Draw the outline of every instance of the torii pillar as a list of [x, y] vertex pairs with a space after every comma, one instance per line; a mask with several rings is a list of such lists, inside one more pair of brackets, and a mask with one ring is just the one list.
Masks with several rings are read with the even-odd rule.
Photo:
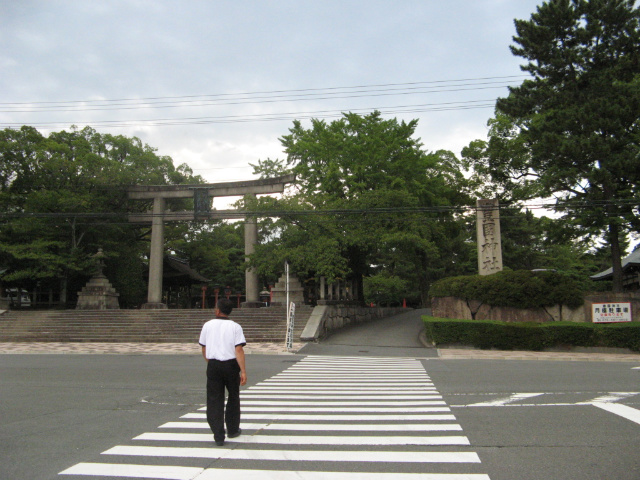
[[[259, 302], [259, 281], [257, 272], [252, 268], [250, 267], [246, 269], [245, 276], [245, 288], [246, 296], [245, 301], [242, 305], [243, 307], [254, 308], [262, 306], [262, 303]], [[255, 246], [258, 242], [258, 237], [257, 218], [255, 217], [249, 216], [245, 218], [245, 230], [244, 234], [245, 246], [245, 254], [246, 262], [249, 262], [249, 258], [255, 251]]]
[[[211, 199], [216, 197], [282, 193], [286, 185], [296, 180], [294, 174], [275, 178], [246, 181], [209, 184], [188, 185], [133, 186], [128, 189], [129, 199], [146, 200], [153, 200], [153, 212], [144, 214], [129, 214], [129, 221], [133, 223], [152, 223], [149, 269], [148, 300], [141, 308], [156, 309], [168, 307], [162, 302], [162, 289], [164, 246], [164, 221], [189, 221], [211, 219], [232, 219], [245, 218], [245, 254], [249, 255], [254, 252], [258, 240], [257, 231], [257, 218], [238, 210], [211, 210]], [[247, 307], [259, 306], [259, 285], [257, 273], [252, 269], [247, 269], [245, 282], [246, 292], [246, 302], [242, 305]], [[171, 212], [166, 210], [166, 200], [174, 198], [194, 198], [194, 211]]]
[[164, 258], [164, 227], [163, 216], [165, 212], [166, 201], [164, 197], [159, 196], [154, 198], [150, 249], [149, 266], [148, 303], [143, 305], [143, 308], [153, 309], [156, 308], [168, 308], [162, 301], [163, 262]]

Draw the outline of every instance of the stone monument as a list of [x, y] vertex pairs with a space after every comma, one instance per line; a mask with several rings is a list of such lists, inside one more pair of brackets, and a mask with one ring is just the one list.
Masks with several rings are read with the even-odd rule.
[[501, 247], [501, 237], [499, 215], [499, 204], [497, 199], [481, 199], [477, 201], [477, 233], [478, 255], [478, 267], [480, 275], [488, 275], [503, 270], [503, 265]]
[[[290, 275], [289, 280], [289, 301], [298, 305], [304, 305], [304, 288], [299, 279], [294, 275]], [[272, 290], [272, 300], [271, 305], [286, 305], [287, 295], [286, 274], [283, 274], [275, 285]]]
[[97, 271], [78, 295], [77, 310], [96, 310], [119, 309], [119, 303], [118, 299], [119, 295], [103, 273], [105, 256], [101, 247], [93, 257], [96, 262]]

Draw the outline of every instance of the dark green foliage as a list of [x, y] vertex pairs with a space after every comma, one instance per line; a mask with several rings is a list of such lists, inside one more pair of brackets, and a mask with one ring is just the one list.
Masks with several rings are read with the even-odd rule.
[[458, 344], [484, 349], [515, 350], [526, 350], [539, 351], [550, 348], [593, 347], [627, 348], [633, 351], [640, 351], [640, 322], [632, 322], [616, 324], [597, 324], [564, 322], [542, 323], [514, 323], [490, 321], [447, 319], [423, 316], [427, 339], [437, 345]]
[[[270, 276], [281, 270], [284, 260], [288, 260], [299, 277], [306, 280], [323, 276], [330, 282], [339, 279], [367, 280], [375, 288], [367, 288], [368, 301], [401, 302], [403, 297], [414, 303], [425, 303], [428, 284], [446, 272], [466, 273], [465, 267], [469, 265], [468, 233], [465, 223], [448, 206], [470, 203], [469, 189], [458, 159], [449, 151], [426, 152], [414, 135], [417, 123], [383, 118], [379, 111], [363, 116], [349, 113], [330, 123], [314, 119], [307, 130], [298, 120], [281, 140], [287, 158], [285, 162], [266, 161], [254, 166], [255, 174], [268, 175], [289, 170], [296, 175], [296, 186], [282, 199], [259, 198], [259, 210], [272, 209], [291, 212], [275, 222], [265, 220], [271, 229], [251, 260], [260, 274]], [[358, 292], [361, 296], [365, 289], [359, 284]], [[402, 284], [408, 287], [401, 295]], [[378, 296], [379, 286], [385, 290]]]
[[192, 225], [182, 236], [168, 241], [169, 247], [177, 251], [180, 255], [189, 259], [191, 267], [207, 278], [211, 280], [210, 285], [218, 287], [230, 287], [234, 293], [245, 291], [245, 281], [244, 224], [239, 222], [229, 223], [220, 222], [203, 225]]
[[622, 291], [622, 273], [620, 261], [626, 236], [640, 229], [637, 213], [640, 173], [638, 168], [640, 127], [640, 9], [633, 0], [549, 0], [542, 3], [528, 20], [515, 20], [516, 33], [511, 51], [524, 60], [522, 70], [531, 74], [519, 87], [511, 87], [508, 97], [498, 99], [495, 118], [490, 121], [489, 141], [474, 141], [462, 153], [482, 179], [494, 181], [496, 193], [515, 201], [531, 198], [557, 198], [556, 210], [564, 215], [567, 228], [579, 237], [605, 238], [610, 249], [614, 291]]
[[[601, 340], [602, 346], [611, 347], [627, 348], [636, 351], [640, 351], [640, 330], [638, 327], [639, 322], [631, 322], [627, 323], [622, 323], [606, 325], [606, 335], [601, 335]], [[600, 325], [600, 327], [605, 327], [605, 325]]]
[[[46, 138], [34, 128], [25, 126], [18, 130], [8, 129], [0, 130], [0, 266], [7, 269], [0, 279], [6, 285], [67, 291], [70, 302], [94, 271], [93, 255], [102, 247], [106, 256], [106, 270], [112, 283], [120, 293], [123, 306], [137, 306], [146, 288], [144, 278], [144, 257], [148, 252], [148, 228], [127, 223], [127, 214], [134, 211], [144, 211], [149, 208], [149, 203], [128, 201], [126, 187], [135, 184], [190, 184], [202, 182], [185, 164], [175, 168], [170, 157], [158, 156], [153, 149], [136, 138], [101, 134], [88, 127], [52, 133]], [[169, 206], [175, 210], [186, 208], [183, 201], [176, 201]], [[169, 242], [175, 230], [168, 228], [166, 237]]]
[[590, 347], [597, 346], [599, 342], [598, 337], [598, 331], [593, 324], [581, 323], [557, 322], [550, 324], [543, 324], [539, 327], [545, 331], [547, 346], [575, 346]]
[[583, 303], [584, 286], [569, 276], [558, 272], [533, 272], [525, 270], [515, 271], [506, 270], [492, 275], [482, 276], [478, 275], [470, 276], [449, 277], [435, 282], [431, 287], [428, 294], [432, 297], [455, 297], [467, 300], [476, 300], [488, 305], [519, 308], [536, 308], [555, 305], [566, 305], [572, 307], [577, 307]]
[[[364, 282], [364, 293], [365, 299], [368, 303], [372, 302], [378, 305], [386, 306], [397, 305], [402, 299], [408, 297], [407, 293], [410, 292], [409, 285], [401, 278], [397, 276], [391, 275], [383, 271], [381, 273], [367, 277]], [[417, 295], [412, 298], [410, 296], [410, 301], [420, 297]]]
[[146, 301], [147, 289], [147, 284], [145, 276], [146, 272], [146, 266], [140, 260], [140, 255], [139, 248], [135, 243], [128, 245], [122, 245], [122, 249], [117, 255], [107, 260], [106, 265], [105, 274], [119, 294], [119, 303], [121, 309], [136, 308]]

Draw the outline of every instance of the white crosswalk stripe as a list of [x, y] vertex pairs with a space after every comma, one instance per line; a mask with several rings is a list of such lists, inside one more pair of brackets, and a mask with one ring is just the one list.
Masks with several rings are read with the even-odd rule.
[[[371, 393], [378, 393], [382, 391], [412, 393], [418, 392], [422, 393], [430, 391], [424, 387], [419, 387], [403, 385], [394, 387], [389, 385], [383, 387], [379, 387], [339, 386], [333, 386], [328, 391], [327, 387], [308, 386], [306, 387], [300, 386], [296, 383], [288, 386], [288, 391], [292, 392], [333, 393], [344, 391], [350, 393], [356, 392]], [[267, 393], [280, 390], [282, 386], [255, 386], [251, 388], [253, 394], [262, 393]], [[432, 391], [436, 389], [434, 387]]]
[[[272, 405], [287, 406], [321, 406], [319, 405], [329, 406], [350, 405], [350, 402], [340, 401], [314, 402], [308, 401], [283, 401], [273, 400], [243, 400], [242, 404], [246, 406], [251, 405], [260, 405], [267, 406]], [[381, 401], [364, 401], [358, 402], [358, 405], [365, 406], [377, 405], [392, 406], [414, 406], [437, 405], [445, 405], [445, 402], [441, 401], [419, 400], [414, 400], [410, 401], [393, 401], [389, 402]]]
[[479, 458], [475, 452], [409, 452], [335, 451], [325, 451], [293, 450], [288, 451], [274, 450], [247, 450], [237, 449], [221, 451], [207, 448], [163, 447], [127, 446], [117, 446], [103, 453], [113, 455], [157, 456], [228, 459], [253, 460], [278, 460], [348, 462], [374, 462], [453, 463], [465, 462], [472, 463], [481, 463]]
[[191, 480], [254, 480], [491, 480], [482, 470], [481, 463], [449, 407], [435, 388], [419, 360], [412, 359], [309, 356], [284, 371], [242, 392], [242, 436], [227, 440], [225, 447], [215, 447], [206, 419], [206, 407], [159, 426], [158, 431], [141, 433], [125, 445], [117, 445], [102, 453], [100, 463], [83, 462], [61, 472], [65, 476]]
[[[265, 435], [245, 435], [234, 439], [233, 444], [276, 444], [299, 445], [468, 445], [469, 443], [465, 436], [437, 436], [433, 437], [425, 436], [341, 436], [330, 435], [322, 436]], [[211, 435], [198, 433], [172, 433], [150, 432], [138, 436], [133, 440], [169, 441], [192, 442], [211, 442]]]
[[[336, 415], [330, 414], [314, 415], [281, 413], [277, 414], [265, 414], [242, 414], [242, 420], [271, 420], [310, 421], [320, 421], [324, 420], [339, 421], [346, 421], [350, 420], [357, 421], [427, 421], [446, 420], [455, 421], [455, 416], [451, 414], [398, 415], [390, 414], [380, 415], [364, 414], [360, 415], [350, 414], [342, 414]], [[205, 419], [207, 414], [201, 413], [193, 413], [182, 416], [183, 419]]]
[[[350, 412], [378, 412], [382, 413], [387, 412], [419, 412], [423, 413], [430, 412], [442, 412], [449, 411], [448, 407], [374, 407], [361, 407], [356, 407], [243, 407], [242, 410], [246, 412], [254, 412], [258, 411], [269, 412]], [[444, 402], [437, 402], [435, 404], [444, 405]]]
[[313, 400], [355, 400], [359, 401], [364, 400], [406, 400], [442, 398], [440, 395], [429, 393], [416, 393], [409, 395], [324, 395], [315, 394], [305, 395], [267, 394], [262, 393], [257, 395], [253, 392], [242, 395], [243, 399], [248, 400], [252, 398], [262, 398], [271, 399], [276, 398], [280, 400], [289, 399], [295, 399], [302, 400], [306, 399]]
[[[353, 432], [376, 431], [415, 432], [438, 431], [462, 431], [461, 425], [453, 424], [442, 424], [436, 423], [428, 424], [424, 423], [396, 424], [322, 424], [314, 423], [312, 426], [314, 431], [338, 431]], [[307, 424], [283, 423], [249, 423], [243, 422], [243, 429], [260, 430], [281, 430], [308, 431], [310, 426]], [[175, 429], [202, 429], [209, 430], [210, 428], [207, 422], [168, 422], [158, 428]]]

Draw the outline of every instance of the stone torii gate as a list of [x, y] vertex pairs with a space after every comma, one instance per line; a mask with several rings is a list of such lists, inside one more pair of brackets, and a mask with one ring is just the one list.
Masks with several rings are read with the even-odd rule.
[[[285, 185], [295, 180], [294, 174], [268, 179], [208, 184], [190, 185], [130, 186], [127, 191], [129, 198], [135, 200], [153, 200], [153, 209], [151, 213], [129, 214], [129, 221], [133, 223], [152, 223], [149, 265], [148, 301], [141, 308], [154, 309], [168, 308], [162, 301], [163, 261], [164, 253], [164, 221], [188, 221], [214, 219], [245, 219], [245, 256], [253, 253], [258, 240], [257, 229], [257, 218], [249, 216], [240, 210], [217, 210], [211, 211], [212, 199], [218, 197], [281, 193], [284, 191]], [[259, 287], [257, 274], [251, 269], [247, 269], [245, 282], [246, 292], [246, 302], [242, 305], [250, 307], [259, 305]], [[166, 209], [166, 200], [176, 198], [194, 198], [194, 211], [173, 212]]]

